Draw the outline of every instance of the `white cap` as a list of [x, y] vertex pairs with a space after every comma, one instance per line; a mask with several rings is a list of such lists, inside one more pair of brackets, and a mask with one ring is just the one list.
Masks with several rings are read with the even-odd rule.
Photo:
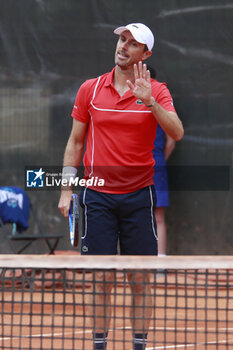
[[148, 48], [148, 50], [152, 50], [154, 43], [154, 38], [153, 34], [149, 28], [145, 25], [141, 23], [130, 23], [132, 24], [127, 24], [129, 25], [119, 27], [114, 30], [114, 33], [120, 35], [122, 32], [127, 30], [130, 31], [136, 41], [143, 44], [146, 44]]

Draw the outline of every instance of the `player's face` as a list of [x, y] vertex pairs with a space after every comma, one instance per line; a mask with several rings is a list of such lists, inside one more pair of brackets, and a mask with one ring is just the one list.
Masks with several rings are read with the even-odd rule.
[[137, 42], [129, 31], [124, 31], [119, 37], [119, 39], [117, 43], [115, 54], [115, 64], [121, 67], [122, 68], [128, 68], [134, 64], [139, 62], [140, 60], [144, 60], [148, 57], [146, 53], [151, 53], [151, 51], [145, 51], [145, 45], [138, 42]]

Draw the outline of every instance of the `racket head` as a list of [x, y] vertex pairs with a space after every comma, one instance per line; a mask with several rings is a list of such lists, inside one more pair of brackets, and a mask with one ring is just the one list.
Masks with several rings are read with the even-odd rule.
[[73, 247], [77, 247], [79, 242], [79, 225], [80, 215], [79, 198], [77, 194], [73, 194], [70, 206], [69, 215], [69, 224], [70, 240], [71, 244]]

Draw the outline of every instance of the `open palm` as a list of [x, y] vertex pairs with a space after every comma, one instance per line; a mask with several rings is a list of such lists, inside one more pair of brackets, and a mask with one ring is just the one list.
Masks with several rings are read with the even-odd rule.
[[131, 81], [127, 80], [128, 85], [135, 97], [140, 99], [145, 103], [150, 100], [151, 94], [151, 81], [150, 72], [147, 68], [146, 64], [142, 64], [141, 60], [138, 64], [134, 64], [134, 80], [135, 78], [134, 85]]

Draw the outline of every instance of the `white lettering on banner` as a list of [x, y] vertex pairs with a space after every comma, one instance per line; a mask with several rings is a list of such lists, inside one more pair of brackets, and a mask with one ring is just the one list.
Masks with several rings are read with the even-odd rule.
[[92, 186], [104, 186], [104, 179], [100, 179], [97, 177], [92, 177], [89, 179], [84, 179], [77, 177], [71, 177], [68, 182], [68, 180], [63, 178], [64, 179], [58, 178], [58, 179], [54, 177], [46, 177], [46, 186], [49, 187], [58, 187], [61, 185], [64, 187], [69, 186], [73, 186], [71, 185], [78, 186], [87, 186], [85, 187]]

